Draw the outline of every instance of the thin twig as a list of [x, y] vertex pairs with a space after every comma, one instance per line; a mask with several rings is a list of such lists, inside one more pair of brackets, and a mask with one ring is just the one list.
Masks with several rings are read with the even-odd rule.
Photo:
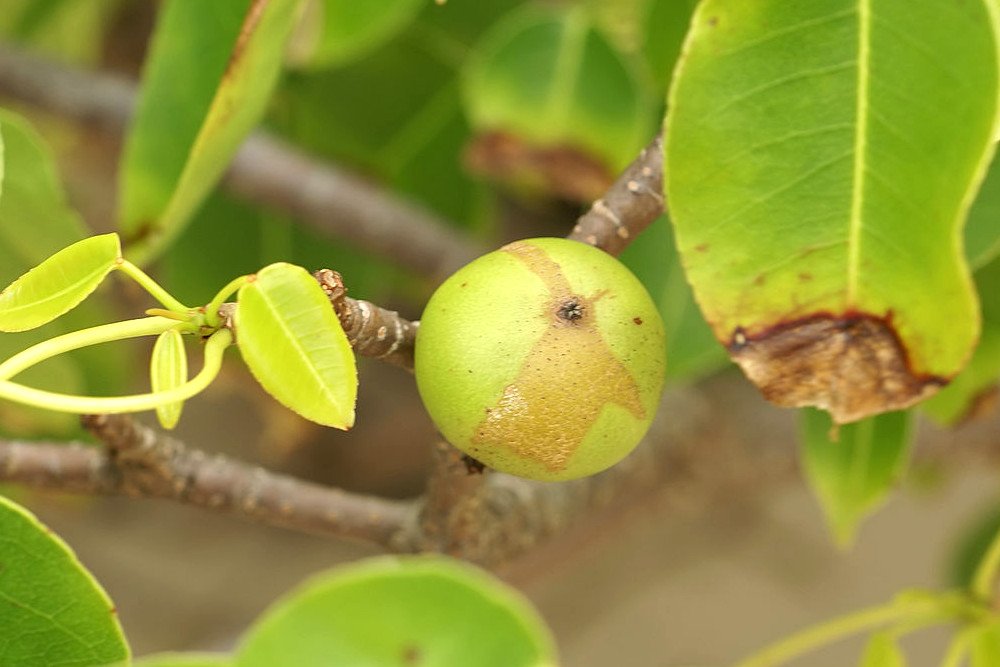
[[403, 529], [416, 519], [415, 504], [362, 495], [314, 484], [187, 447], [179, 441], [123, 415], [85, 416], [85, 426], [106, 445], [102, 448], [73, 443], [65, 444], [0, 442], [0, 480], [73, 493], [164, 498], [215, 511], [234, 514], [260, 523], [321, 535], [356, 538], [389, 547]]
[[[281, 141], [258, 131], [249, 137], [237, 153], [223, 180], [223, 186], [238, 196], [264, 207], [291, 214], [329, 237], [348, 241], [432, 280], [439, 280], [476, 256], [481, 250], [456, 228], [417, 203], [406, 200], [352, 174], [311, 157]], [[76, 69], [0, 45], [0, 94], [117, 135], [123, 134], [135, 103], [135, 84], [112, 74]]]
[[587, 212], [579, 218], [568, 238], [588, 243], [615, 256], [619, 255], [630, 242], [665, 210], [663, 191], [663, 144], [661, 133], [650, 143], [619, 177], [603, 196], [595, 201]]

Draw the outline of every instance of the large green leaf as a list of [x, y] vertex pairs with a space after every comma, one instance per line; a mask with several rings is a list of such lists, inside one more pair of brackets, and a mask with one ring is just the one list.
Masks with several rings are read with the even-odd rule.
[[1000, 380], [1000, 258], [996, 258], [975, 272], [974, 276], [981, 301], [982, 327], [979, 342], [973, 355], [966, 368], [946, 387], [922, 406], [932, 418], [944, 424], [953, 424], [968, 416], [974, 416], [978, 401], [986, 399], [995, 391]]
[[629, 245], [621, 255], [620, 260], [634, 272], [650, 293], [664, 322], [667, 351], [667, 380], [676, 382], [695, 379], [720, 368], [729, 363], [724, 349], [715, 338], [696, 305], [673, 246], [673, 238], [668, 219], [663, 215], [644, 231], [639, 241]]
[[132, 662], [132, 667], [229, 667], [234, 664], [230, 656], [222, 654], [198, 653], [163, 653], [143, 657]]
[[900, 477], [908, 461], [911, 445], [909, 413], [904, 411], [885, 413], [855, 423], [836, 427], [826, 413], [813, 409], [803, 409], [802, 416], [801, 462], [807, 478], [823, 509], [835, 539], [844, 547], [852, 542], [860, 521], [880, 504]]
[[866, 645], [859, 667], [906, 667], [906, 658], [892, 634], [888, 632], [877, 632], [872, 635]]
[[368, 0], [362, 3], [355, 0], [312, 0], [306, 3], [304, 15], [291, 46], [291, 57], [294, 63], [306, 67], [325, 67], [350, 61], [377, 49], [405, 27], [418, 13], [426, 0]]
[[971, 265], [975, 268], [982, 267], [1000, 255], [1000, 160], [995, 157], [970, 210], [965, 231], [965, 241], [966, 255]]
[[9, 332], [25, 331], [46, 324], [75, 307], [95, 290], [117, 263], [121, 250], [117, 234], [112, 233], [91, 237], [77, 242], [61, 250], [31, 269], [0, 292], [0, 331]]
[[[544, 10], [528, 6], [507, 16], [480, 40], [470, 57], [463, 77], [467, 114], [479, 133], [513, 137], [529, 146], [575, 152], [581, 164], [592, 162], [614, 174], [630, 162], [652, 135], [652, 109], [647, 82], [635, 66], [595, 29], [584, 7]], [[590, 190], [593, 197], [599, 196], [607, 184], [598, 181]], [[514, 181], [529, 176], [513, 173]], [[589, 176], [581, 170], [580, 179]]]
[[666, 187], [685, 269], [705, 316], [737, 362], [770, 399], [782, 405], [814, 405], [831, 410], [838, 423], [907, 406], [928, 395], [963, 368], [979, 333], [976, 299], [962, 254], [961, 225], [994, 149], [998, 101], [997, 50], [992, 0], [912, 2], [908, 0], [818, 0], [806, 3], [707, 0], [700, 5], [670, 93], [666, 141]]
[[0, 497], [0, 631], [0, 665], [50, 665], [90, 667], [116, 662], [127, 658], [129, 651], [121, 630], [114, 607], [104, 591], [77, 559], [68, 546], [27, 511], [7, 499]]
[[285, 47], [296, 17], [297, 0], [242, 0], [222, 3], [197, 0], [172, 0], [163, 7], [147, 62], [136, 114], [126, 144], [122, 174], [120, 224], [130, 252], [138, 262], [147, 259], [184, 226], [218, 180], [242, 140], [262, 116], [280, 71]]
[[347, 429], [353, 425], [357, 385], [357, 376], [354, 355], [338, 319], [325, 294], [313, 277], [303, 268], [285, 263], [275, 263], [259, 271], [252, 280], [240, 288], [236, 312], [237, 340], [243, 357], [254, 376], [266, 390], [280, 402], [307, 419], [336, 428]]
[[407, 559], [389, 558], [375, 559], [318, 577], [267, 612], [249, 632], [237, 654], [238, 667], [351, 665], [355, 667], [454, 667], [554, 667], [555, 651], [552, 640], [540, 617], [521, 596], [484, 573], [460, 562], [428, 557]]

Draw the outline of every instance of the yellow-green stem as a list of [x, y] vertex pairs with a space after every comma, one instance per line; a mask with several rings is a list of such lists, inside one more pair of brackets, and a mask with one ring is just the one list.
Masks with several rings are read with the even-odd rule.
[[167, 309], [180, 313], [185, 313], [191, 309], [180, 302], [148, 275], [137, 266], [127, 260], [122, 259], [115, 267], [124, 273], [134, 280], [144, 289]]
[[244, 284], [245, 284], [251, 276], [245, 275], [232, 280], [220, 290], [212, 300], [205, 308], [205, 320], [207, 325], [214, 328], [220, 325], [218, 312], [223, 303]]
[[233, 340], [230, 330], [223, 329], [212, 335], [206, 343], [203, 366], [197, 375], [184, 384], [172, 389], [160, 392], [117, 397], [93, 397], [62, 394], [35, 389], [0, 379], [0, 398], [45, 409], [82, 414], [109, 414], [141, 411], [154, 409], [160, 405], [186, 400], [203, 390], [214, 380], [220, 370], [224, 351]]
[[972, 584], [972, 594], [981, 601], [988, 602], [994, 597], [997, 583], [997, 576], [1000, 569], [1000, 531], [998, 531], [976, 569]]
[[31, 366], [59, 354], [84, 347], [111, 341], [150, 335], [157, 335], [168, 329], [180, 326], [176, 320], [160, 317], [148, 317], [112, 323], [69, 333], [39, 343], [22, 351], [0, 364], [0, 380], [8, 380]]

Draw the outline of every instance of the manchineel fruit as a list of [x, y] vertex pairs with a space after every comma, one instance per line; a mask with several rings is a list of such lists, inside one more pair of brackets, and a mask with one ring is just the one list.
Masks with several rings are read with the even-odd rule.
[[536, 480], [568, 480], [593, 474], [614, 465], [635, 447], [650, 425], [659, 402], [664, 377], [665, 353], [663, 325], [654, 303], [638, 279], [614, 257], [583, 243], [559, 238], [538, 238], [515, 242], [470, 262], [446, 280], [430, 298], [422, 317], [415, 348], [415, 372], [419, 393], [434, 423], [449, 443], [493, 469]]

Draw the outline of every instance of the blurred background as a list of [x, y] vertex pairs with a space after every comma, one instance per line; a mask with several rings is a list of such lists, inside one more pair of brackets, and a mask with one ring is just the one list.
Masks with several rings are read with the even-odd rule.
[[[796, 415], [768, 406], [731, 366], [697, 311], [674, 253], [668, 221], [661, 218], [622, 257], [647, 285], [667, 325], [669, 377], [664, 405], [649, 438], [670, 441], [672, 469], [656, 491], [581, 521], [575, 528], [498, 572], [532, 599], [553, 629], [567, 666], [725, 664], [808, 623], [883, 601], [904, 587], [943, 587], [967, 577], [974, 554], [1000, 519], [995, 479], [1000, 416], [990, 402], [955, 429], [919, 422], [915, 457], [902, 490], [870, 519], [847, 551], [834, 545], [817, 502], [803, 483], [796, 459]], [[585, 3], [500, 0], [397, 1], [383, 22], [337, 34], [319, 0], [308, 3], [287, 54], [287, 63], [262, 129], [398, 199], [430, 212], [469, 248], [490, 249], [518, 237], [568, 234], [576, 218], [657, 133], [670, 74], [694, 6], [693, 0], [593, 0]], [[304, 536], [158, 501], [67, 497], [5, 486], [1, 491], [29, 507], [71, 544], [113, 597], [136, 655], [163, 650], [226, 649], [269, 603], [305, 577], [327, 567], [378, 552], [368, 545]], [[208, 391], [188, 403], [176, 435], [190, 445], [345, 489], [402, 498], [422, 492], [436, 435], [406, 371], [361, 359], [357, 426], [345, 434], [304, 421], [266, 396], [235, 357]], [[414, 320], [442, 274], [411, 267], [378, 244], [351, 243], [278, 207], [254, 205], [220, 187], [149, 271], [183, 302], [204, 303], [228, 280], [278, 260], [341, 272], [351, 296], [371, 300]], [[110, 77], [137, 86], [161, 4], [150, 0], [4, 0], [0, 20], [0, 54], [31, 54], [82, 76]], [[116, 229], [123, 133], [101, 119], [82, 120], [64, 109], [26, 101], [9, 82], [32, 71], [13, 71], [12, 59], [0, 57], [0, 106], [25, 116], [53, 153], [70, 205], [94, 233]], [[104, 393], [145, 389], [149, 344], [140, 342], [67, 358], [39, 368], [35, 384]], [[0, 421], [7, 436], [25, 439], [83, 439], [75, 418], [3, 406]], [[115, 279], [63, 327], [134, 317], [150, 304], [143, 293]], [[0, 216], [0, 278], [6, 284], [33, 263], [18, 243], [32, 221]], [[944, 640], [930, 632], [913, 645], [914, 665], [936, 664]], [[859, 647], [851, 644], [820, 655], [803, 664], [841, 666], [855, 659]], [[3, 337], [3, 357], [33, 342], [30, 333]]]

